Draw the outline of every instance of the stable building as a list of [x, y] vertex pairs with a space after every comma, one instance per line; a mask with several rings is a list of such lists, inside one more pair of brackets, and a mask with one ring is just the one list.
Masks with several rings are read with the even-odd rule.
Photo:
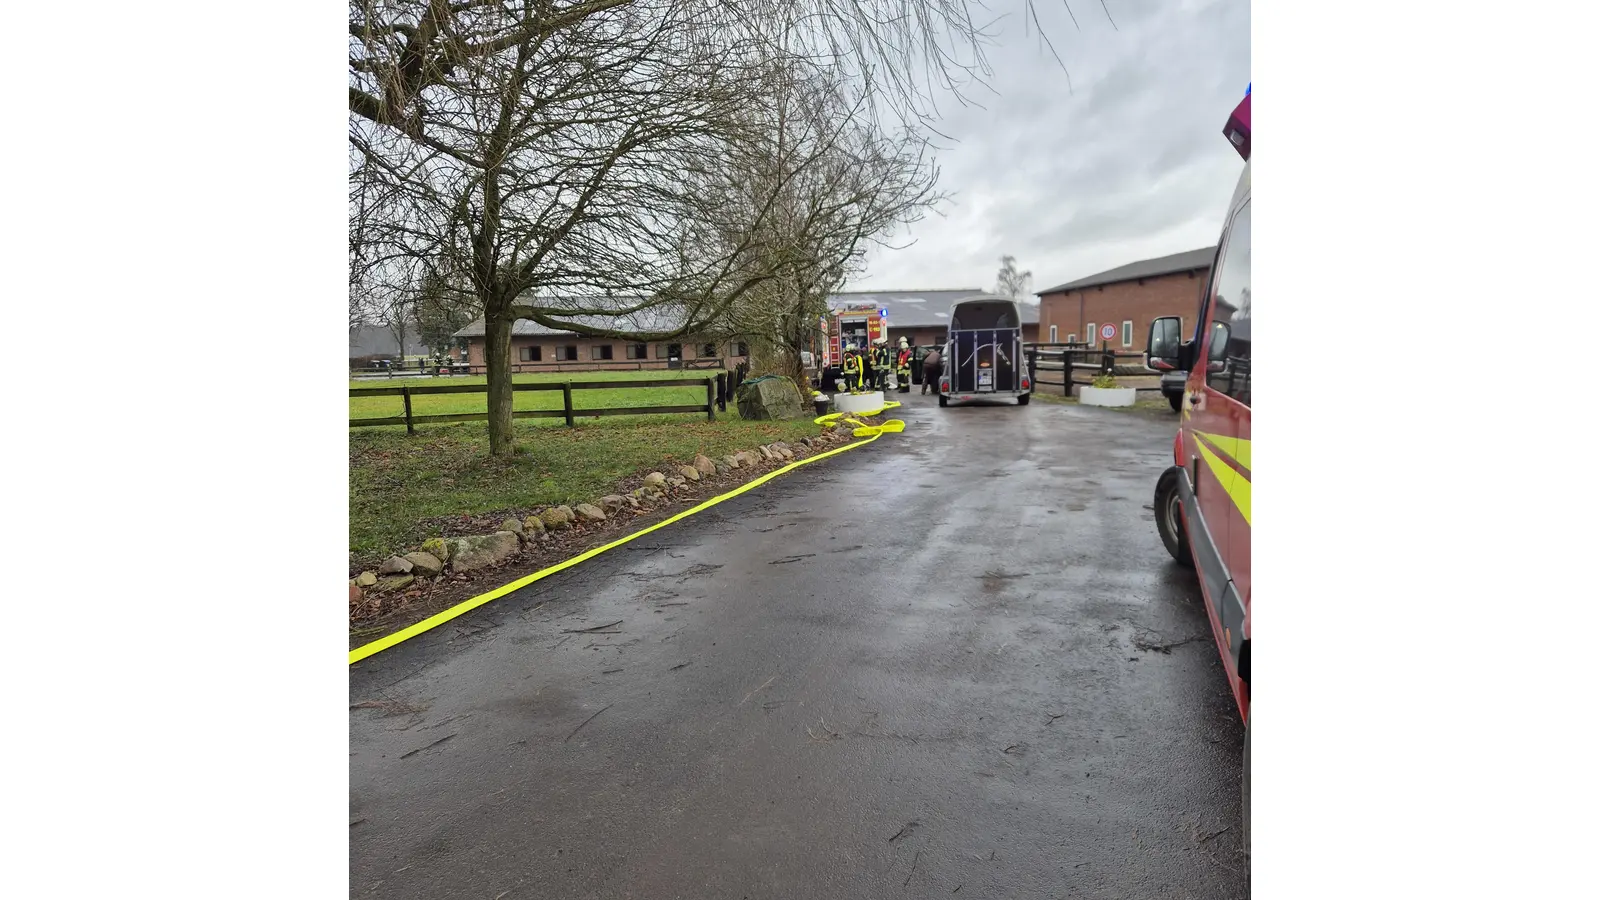
[[[669, 341], [645, 342], [586, 336], [521, 318], [513, 323], [511, 342], [512, 372], [733, 368], [748, 360], [750, 349], [748, 340], [691, 336], [684, 336]], [[672, 312], [647, 310], [638, 313], [618, 316], [574, 316], [562, 318], [584, 327], [651, 333], [669, 332], [675, 328]], [[484, 318], [480, 317], [455, 333], [460, 357], [476, 372], [485, 368], [486, 343]]]
[[1107, 342], [1113, 350], [1144, 350], [1150, 324], [1156, 317], [1179, 316], [1185, 330], [1191, 329], [1216, 251], [1214, 246], [1128, 264], [1037, 292], [1039, 298], [1038, 319], [1043, 341], [1050, 343], [1088, 343], [1098, 348], [1103, 343], [1103, 327], [1108, 324], [1115, 326], [1115, 337]]

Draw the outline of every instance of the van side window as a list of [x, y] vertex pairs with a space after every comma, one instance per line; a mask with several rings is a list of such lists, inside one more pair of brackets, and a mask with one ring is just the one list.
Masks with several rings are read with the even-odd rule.
[[1220, 261], [1211, 304], [1212, 335], [1208, 345], [1207, 384], [1214, 389], [1227, 394], [1247, 406], [1251, 404], [1250, 383], [1252, 299], [1251, 292], [1251, 208], [1248, 200], [1236, 214], [1230, 228], [1223, 257]]

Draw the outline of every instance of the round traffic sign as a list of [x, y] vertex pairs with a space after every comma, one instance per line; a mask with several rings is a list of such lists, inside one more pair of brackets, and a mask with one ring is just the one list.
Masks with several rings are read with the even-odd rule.
[[1113, 324], [1105, 324], [1101, 330], [1101, 335], [1103, 339], [1110, 340], [1116, 337], [1117, 333], [1117, 327]]

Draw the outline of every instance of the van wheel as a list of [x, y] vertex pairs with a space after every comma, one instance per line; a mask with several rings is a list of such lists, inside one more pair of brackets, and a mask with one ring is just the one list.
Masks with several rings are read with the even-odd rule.
[[1031, 394], [1023, 394], [1018, 397], [1018, 406], [1025, 406], [1029, 404], [1031, 398]]
[[1175, 561], [1193, 569], [1194, 563], [1183, 523], [1181, 500], [1178, 490], [1178, 479], [1183, 471], [1175, 466], [1165, 471], [1159, 479], [1155, 490], [1154, 505], [1158, 531], [1166, 548]]
[[941, 394], [939, 397], [939, 406], [942, 408], [948, 406], [948, 397]]
[[1175, 394], [1173, 395], [1168, 395], [1169, 403], [1174, 413], [1181, 412], [1183, 398], [1181, 394]]
[[1241, 789], [1242, 809], [1242, 835], [1247, 873], [1250, 859], [1251, 816], [1250, 797], [1250, 720], [1247, 716], [1244, 743]]

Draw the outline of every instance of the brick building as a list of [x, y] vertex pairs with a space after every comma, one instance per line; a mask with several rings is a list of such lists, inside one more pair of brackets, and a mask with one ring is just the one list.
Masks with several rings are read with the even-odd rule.
[[1117, 337], [1109, 343], [1113, 350], [1143, 350], [1151, 320], [1163, 316], [1179, 316], [1186, 330], [1192, 327], [1200, 296], [1217, 248], [1210, 247], [1133, 263], [1040, 291], [1039, 321], [1040, 341], [1055, 343], [1091, 341], [1097, 348], [1102, 340], [1098, 331], [1107, 323], [1117, 326]]
[[[828, 302], [830, 309], [867, 306], [887, 311], [887, 337], [892, 345], [897, 345], [900, 337], [905, 337], [912, 346], [943, 344], [947, 330], [951, 305], [962, 298], [985, 294], [982, 288], [948, 290], [844, 292], [830, 295]], [[1023, 338], [1026, 343], [1040, 340], [1040, 311], [1036, 304], [1024, 299], [1019, 302], [1023, 324]]]
[[[514, 372], [633, 370], [691, 368], [734, 368], [749, 357], [748, 341], [686, 337], [657, 342], [639, 342], [583, 336], [520, 319], [513, 324], [511, 343], [511, 361]], [[627, 331], [663, 333], [675, 327], [662, 316], [645, 313], [606, 319], [586, 316], [571, 317], [572, 321], [591, 327], [604, 327]], [[475, 368], [484, 366], [486, 345], [484, 320], [480, 317], [453, 335], [459, 343], [456, 356]]]

